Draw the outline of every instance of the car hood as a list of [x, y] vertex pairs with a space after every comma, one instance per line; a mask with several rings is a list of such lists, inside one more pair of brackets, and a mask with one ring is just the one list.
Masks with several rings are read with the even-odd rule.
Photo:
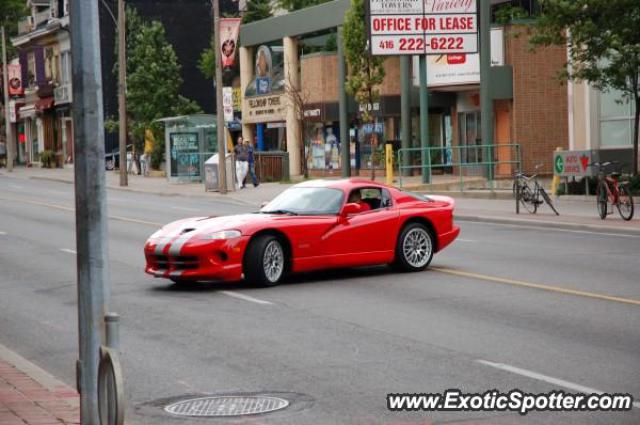
[[203, 235], [225, 230], [237, 230], [241, 231], [243, 235], [249, 235], [253, 233], [254, 229], [258, 229], [274, 225], [282, 224], [285, 221], [295, 221], [301, 217], [278, 214], [266, 214], [254, 213], [252, 214], [246, 214], [227, 216], [196, 217], [180, 220], [167, 224], [154, 235], [154, 237], [165, 238], [171, 238], [188, 233], [192, 236]]

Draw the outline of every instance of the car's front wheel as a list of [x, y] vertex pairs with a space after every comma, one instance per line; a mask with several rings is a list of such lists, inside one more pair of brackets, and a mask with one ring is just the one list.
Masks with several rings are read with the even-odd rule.
[[273, 286], [279, 283], [285, 272], [286, 266], [286, 262], [285, 251], [282, 242], [276, 237], [272, 235], [260, 235], [251, 241], [246, 251], [243, 264], [243, 268], [245, 279], [248, 283], [255, 284], [262, 286]]
[[394, 268], [405, 271], [420, 271], [425, 269], [430, 263], [433, 257], [434, 243], [433, 235], [427, 227], [420, 223], [411, 223], [403, 228], [398, 238], [395, 253]]

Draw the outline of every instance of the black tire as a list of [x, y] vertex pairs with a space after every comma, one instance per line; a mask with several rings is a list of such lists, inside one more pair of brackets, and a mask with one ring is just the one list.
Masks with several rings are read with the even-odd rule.
[[602, 220], [606, 219], [607, 215], [607, 194], [606, 183], [602, 182], [597, 186], [596, 195], [596, 199], [598, 212], [599, 216]]
[[534, 192], [526, 185], [522, 185], [520, 192], [520, 201], [522, 205], [529, 213], [534, 214], [537, 212], [538, 203], [534, 200]]
[[260, 235], [253, 239], [249, 244], [245, 252], [243, 263], [243, 269], [245, 280], [248, 283], [266, 287], [277, 285], [285, 274], [287, 267], [287, 259], [285, 250], [282, 241], [273, 235]]
[[557, 216], [559, 216], [559, 213], [555, 208], [553, 204], [551, 199], [547, 193], [543, 188], [540, 188], [540, 192], [544, 200]]
[[626, 222], [632, 219], [634, 214], [634, 204], [632, 196], [628, 189], [625, 185], [619, 185], [619, 195], [617, 207], [620, 215]]
[[[427, 227], [420, 223], [409, 223], [401, 231], [396, 244], [394, 261], [391, 265], [395, 270], [411, 272], [422, 271], [429, 265], [432, 260], [435, 247], [435, 239], [432, 233]], [[418, 257], [422, 257], [420, 248], [425, 249], [423, 258]], [[424, 247], [418, 247], [417, 244], [422, 244], [424, 242]]]

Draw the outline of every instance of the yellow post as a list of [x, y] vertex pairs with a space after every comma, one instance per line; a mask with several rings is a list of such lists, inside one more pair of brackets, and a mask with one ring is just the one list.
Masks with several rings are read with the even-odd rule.
[[386, 182], [389, 186], [393, 184], [393, 146], [390, 142], [385, 145], [385, 150], [386, 162], [385, 160], [386, 168]]
[[[560, 177], [555, 171], [555, 161], [553, 166], [554, 168], [554, 176], [552, 180], [551, 189], [551, 194], [552, 196], [556, 195], [558, 187], [559, 187], [560, 183]], [[560, 147], [556, 147], [556, 152], [564, 150]], [[554, 155], [554, 161], [555, 157]]]

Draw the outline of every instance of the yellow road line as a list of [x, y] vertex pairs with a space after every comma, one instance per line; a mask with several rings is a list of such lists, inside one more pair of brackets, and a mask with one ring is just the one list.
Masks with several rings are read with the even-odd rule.
[[[33, 200], [14, 198], [0, 197], [0, 200], [20, 202], [28, 204], [40, 206], [71, 212], [75, 212], [75, 208]], [[111, 215], [107, 217], [112, 220], [147, 225], [155, 227], [162, 227], [164, 224], [154, 222], [136, 219], [120, 216], [111, 216]]]
[[537, 289], [552, 292], [589, 298], [609, 301], [640, 306], [640, 300], [631, 299], [590, 292], [577, 290], [566, 288], [517, 280], [457, 270], [444, 267], [431, 267], [432, 270], [443, 273], [464, 277], [509, 285]]

